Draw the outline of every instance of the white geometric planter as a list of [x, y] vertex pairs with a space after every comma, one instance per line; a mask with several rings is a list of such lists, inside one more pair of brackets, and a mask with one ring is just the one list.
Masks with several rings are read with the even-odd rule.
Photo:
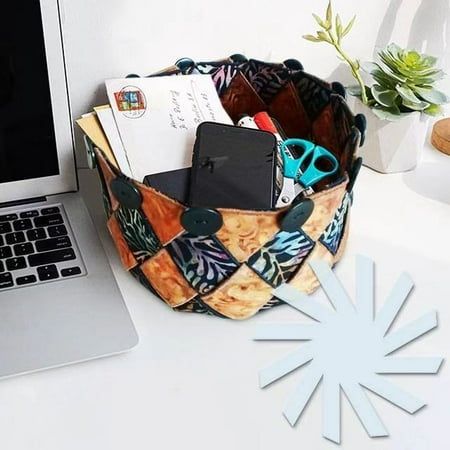
[[428, 116], [419, 112], [414, 112], [409, 114], [394, 122], [379, 119], [373, 112], [356, 97], [349, 96], [348, 102], [354, 114], [363, 113], [367, 120], [367, 127], [364, 145], [359, 150], [359, 154], [363, 159], [363, 164], [368, 167], [382, 173], [391, 173], [408, 171], [414, 169], [421, 160], [423, 148], [425, 141], [428, 124]]

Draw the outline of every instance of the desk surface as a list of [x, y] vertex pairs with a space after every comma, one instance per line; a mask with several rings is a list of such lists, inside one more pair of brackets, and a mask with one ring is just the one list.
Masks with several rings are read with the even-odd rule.
[[[269, 388], [260, 391], [257, 382], [257, 370], [290, 350], [296, 344], [255, 342], [251, 339], [254, 326], [260, 322], [303, 319], [284, 306], [241, 323], [202, 315], [174, 313], [122, 270], [104, 223], [96, 173], [81, 169], [80, 179], [97, 228], [140, 337], [139, 347], [126, 354], [2, 381], [0, 385], [0, 446], [6, 450], [81, 450], [165, 449], [227, 450], [234, 449], [267, 450], [281, 447], [285, 450], [336, 448], [321, 437], [321, 403], [319, 390], [294, 429], [280, 414], [287, 395], [303, 374], [299, 370]], [[416, 318], [432, 309], [438, 309], [440, 327], [403, 353], [448, 357], [450, 330], [450, 248], [448, 235], [450, 228], [450, 159], [426, 146], [423, 161], [416, 171], [404, 174], [380, 175], [364, 167], [357, 183], [351, 221], [351, 233], [346, 258], [337, 266], [337, 272], [351, 293], [354, 286], [354, 255], [359, 253], [372, 257], [376, 264], [378, 306], [401, 270], [409, 272], [417, 285], [397, 325]], [[349, 450], [422, 450], [442, 447], [450, 417], [450, 373], [445, 363], [438, 376], [393, 376], [394, 380], [426, 401], [429, 405], [413, 417], [375, 396], [369, 395], [391, 434], [389, 438], [369, 439], [345, 398], [342, 407], [342, 448]]]

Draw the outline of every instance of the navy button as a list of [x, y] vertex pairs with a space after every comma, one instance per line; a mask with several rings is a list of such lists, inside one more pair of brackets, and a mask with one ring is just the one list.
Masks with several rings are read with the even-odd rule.
[[293, 205], [290, 209], [284, 216], [281, 221], [280, 226], [281, 230], [288, 232], [298, 231], [302, 226], [308, 219], [312, 213], [314, 209], [314, 203], [310, 198], [306, 198]]
[[248, 60], [246, 56], [241, 54], [234, 54], [229, 57], [229, 59], [234, 63], [244, 63], [248, 62]]
[[83, 135], [86, 151], [88, 167], [91, 169], [95, 169], [97, 166], [95, 151], [94, 150], [92, 141], [85, 135]]
[[345, 99], [346, 97], [346, 90], [344, 86], [339, 82], [336, 81], [331, 83], [331, 86], [334, 92], [341, 96]]
[[175, 66], [177, 66], [183, 74], [189, 73], [195, 66], [195, 62], [192, 59], [188, 58], [181, 58], [175, 62]]
[[365, 115], [360, 113], [355, 116], [355, 125], [359, 130], [361, 134], [360, 146], [364, 145], [365, 137], [365, 133], [367, 126], [367, 121]]
[[122, 207], [129, 209], [136, 209], [140, 206], [142, 201], [142, 197], [140, 191], [129, 181], [124, 178], [119, 177], [112, 180], [110, 184], [111, 190], [115, 197]]
[[298, 60], [294, 59], [288, 59], [284, 61], [284, 64], [288, 69], [293, 70], [299, 70], [303, 71], [304, 69], [303, 65]]
[[217, 210], [202, 208], [194, 208], [196, 207], [185, 210], [181, 217], [181, 223], [186, 230], [190, 233], [197, 236], [205, 236], [215, 234], [221, 227], [223, 223], [221, 214]]

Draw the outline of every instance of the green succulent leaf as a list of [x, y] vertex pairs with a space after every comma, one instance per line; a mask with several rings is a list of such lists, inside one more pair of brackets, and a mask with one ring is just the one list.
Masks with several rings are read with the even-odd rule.
[[379, 118], [382, 120], [395, 121], [399, 120], [402, 116], [402, 115], [399, 109], [394, 107], [392, 108], [386, 108], [374, 107], [376, 108], [372, 108], [372, 112]]
[[320, 27], [324, 28], [325, 29], [327, 28], [326, 23], [317, 15], [313, 13], [314, 14], [312, 14], [314, 18]]
[[383, 88], [382, 86], [378, 85], [372, 85], [371, 92], [374, 98], [379, 104], [389, 108], [396, 106], [396, 101], [399, 95], [397, 91]]
[[331, 44], [332, 42], [328, 35], [324, 32], [322, 31], [318, 31], [317, 34], [318, 38], [320, 38], [320, 40], [327, 42]]
[[332, 21], [332, 9], [331, 0], [330, 0], [327, 7], [326, 14], [326, 20], [327, 24], [331, 25]]
[[304, 39], [309, 41], [312, 42], [321, 42], [323, 41], [319, 38], [315, 36], [311, 35], [303, 35], [303, 37]]
[[354, 16], [343, 30], [341, 36], [342, 37], [346, 36], [349, 33], [353, 26], [356, 19], [356, 16]]
[[415, 93], [419, 95], [422, 99], [433, 104], [440, 105], [447, 103], [449, 100], [447, 96], [442, 92], [430, 86], [428, 87], [423, 87], [415, 86], [413, 89]]
[[380, 69], [378, 69], [372, 73], [372, 76], [375, 81], [375, 82], [384, 87], [387, 89], [395, 89], [395, 88], [398, 83], [397, 81], [391, 78], [384, 72]]
[[432, 104], [430, 106], [426, 108], [423, 112], [431, 116], [437, 116], [442, 114], [442, 108], [440, 105]]
[[354, 85], [346, 87], [346, 89], [349, 94], [353, 96], [360, 96], [362, 91], [361, 86], [357, 85]]
[[415, 95], [413, 91], [406, 85], [399, 85], [395, 87], [398, 93], [399, 93], [403, 100], [402, 102], [404, 106], [413, 110], [421, 111], [427, 108], [430, 104], [430, 103], [423, 101]]
[[378, 69], [380, 69], [380, 67], [377, 63], [366, 61], [368, 62], [363, 62], [362, 67], [362, 69], [366, 72], [371, 74]]
[[428, 55], [423, 55], [423, 59], [425, 64], [430, 67], [436, 65], [438, 60], [436, 57]]
[[336, 33], [339, 39], [342, 35], [343, 27], [342, 25], [342, 22], [338, 13], [335, 18], [335, 23]]
[[380, 65], [380, 69], [389, 77], [399, 83], [405, 83], [408, 79], [408, 77], [404, 75], [399, 71], [395, 71], [389, 67], [385, 65]]

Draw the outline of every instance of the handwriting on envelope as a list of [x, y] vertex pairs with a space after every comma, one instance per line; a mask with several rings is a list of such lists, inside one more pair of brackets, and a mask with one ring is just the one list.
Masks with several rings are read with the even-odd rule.
[[106, 80], [106, 87], [116, 123], [133, 175], [140, 181], [147, 175], [191, 166], [192, 151], [197, 127], [200, 123], [208, 121], [232, 124], [231, 120], [222, 106], [210, 75], [187, 75], [179, 76]]

